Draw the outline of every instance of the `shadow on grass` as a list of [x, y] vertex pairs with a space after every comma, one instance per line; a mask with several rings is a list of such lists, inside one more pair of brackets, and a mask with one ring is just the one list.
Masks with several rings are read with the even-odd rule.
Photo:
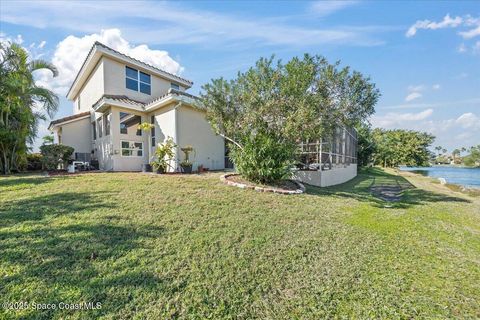
[[[407, 208], [416, 205], [423, 205], [432, 202], [459, 202], [470, 203], [471, 201], [458, 197], [448, 196], [444, 194], [432, 192], [416, 188], [406, 179], [400, 176], [389, 174], [378, 168], [369, 168], [360, 172], [355, 178], [343, 184], [325, 188], [321, 188], [308, 185], [306, 194], [317, 195], [326, 195], [341, 198], [352, 198], [359, 201], [368, 202], [377, 207]], [[403, 190], [401, 200], [397, 202], [388, 202], [374, 196], [371, 190], [371, 188], [376, 186], [400, 186]]]
[[47, 182], [49, 181], [49, 178], [38, 175], [39, 176], [32, 176], [20, 178], [16, 178], [0, 177], [0, 190], [4, 189], [8, 189], [12, 187], [25, 186], [29, 186], [33, 187]]
[[[103, 210], [115, 210], [116, 206], [114, 201], [108, 202], [110, 194], [102, 193], [74, 193], [66, 192], [4, 202], [0, 210], [0, 295], [7, 301], [35, 301], [39, 303], [67, 302], [71, 303], [90, 302], [101, 302], [103, 306], [97, 310], [80, 311], [84, 317], [95, 318], [114, 314], [132, 301], [131, 293], [141, 288], [142, 292], [156, 293], [166, 286], [167, 280], [158, 278], [148, 267], [138, 268], [140, 261], [144, 260], [150, 249], [149, 239], [163, 237], [165, 233], [164, 227], [141, 224], [141, 222], [130, 223], [127, 216], [123, 219], [112, 219], [112, 215], [102, 215]], [[32, 311], [22, 315], [21, 319], [49, 319], [53, 317], [67, 318], [77, 311], [54, 310]], [[79, 214], [72, 219], [68, 219], [69, 215]], [[10, 316], [16, 311], [7, 311]]]
[[113, 208], [112, 204], [105, 203], [100, 199], [110, 194], [104, 192], [94, 194], [82, 192], [66, 192], [34, 197], [26, 199], [15, 200], [3, 202], [0, 208], [0, 225], [7, 226], [26, 221], [37, 221], [43, 219], [48, 216], [51, 217], [62, 215], [71, 215], [79, 212], [102, 208]]

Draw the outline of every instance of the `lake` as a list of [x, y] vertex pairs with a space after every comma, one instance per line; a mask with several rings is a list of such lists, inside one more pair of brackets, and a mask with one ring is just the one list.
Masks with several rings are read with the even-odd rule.
[[467, 168], [448, 166], [419, 167], [406, 167], [402, 166], [399, 170], [405, 171], [409, 171], [421, 174], [427, 176], [435, 178], [444, 178], [448, 183], [462, 185], [466, 187], [471, 187], [480, 188], [480, 168]]

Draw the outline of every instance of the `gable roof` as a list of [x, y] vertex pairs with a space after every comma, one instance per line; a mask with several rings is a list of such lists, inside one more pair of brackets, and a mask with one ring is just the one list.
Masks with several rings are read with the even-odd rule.
[[178, 76], [161, 69], [129, 56], [111, 48], [97, 41], [96, 41], [90, 50], [74, 80], [66, 96], [68, 99], [72, 100], [76, 95], [102, 56], [105, 56], [125, 62], [144, 69], [157, 76], [182, 85], [189, 88], [193, 85], [193, 82], [187, 79]]
[[54, 126], [63, 123], [72, 121], [77, 120], [79, 120], [88, 116], [90, 116], [90, 112], [88, 110], [87, 112], [79, 113], [74, 115], [61, 118], [51, 121], [48, 127], [49, 130], [52, 126]]

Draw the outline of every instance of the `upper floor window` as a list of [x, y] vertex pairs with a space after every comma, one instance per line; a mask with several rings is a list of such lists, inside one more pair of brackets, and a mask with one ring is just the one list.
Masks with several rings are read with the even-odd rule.
[[147, 74], [127, 66], [126, 67], [126, 88], [136, 91], [140, 91], [141, 92], [150, 95], [151, 93], [151, 76]]
[[171, 88], [176, 90], [180, 90], [180, 89], [179, 85], [175, 83], [171, 83]]

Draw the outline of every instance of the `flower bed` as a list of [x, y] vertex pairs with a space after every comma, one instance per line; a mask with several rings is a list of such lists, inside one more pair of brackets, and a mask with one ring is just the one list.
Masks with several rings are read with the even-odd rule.
[[303, 184], [297, 181], [291, 180], [284, 180], [275, 185], [261, 185], [255, 184], [246, 180], [238, 174], [231, 173], [220, 176], [220, 180], [228, 185], [235, 186], [244, 189], [249, 189], [254, 190], [260, 192], [270, 192], [282, 194], [300, 194], [305, 192], [305, 188]]

